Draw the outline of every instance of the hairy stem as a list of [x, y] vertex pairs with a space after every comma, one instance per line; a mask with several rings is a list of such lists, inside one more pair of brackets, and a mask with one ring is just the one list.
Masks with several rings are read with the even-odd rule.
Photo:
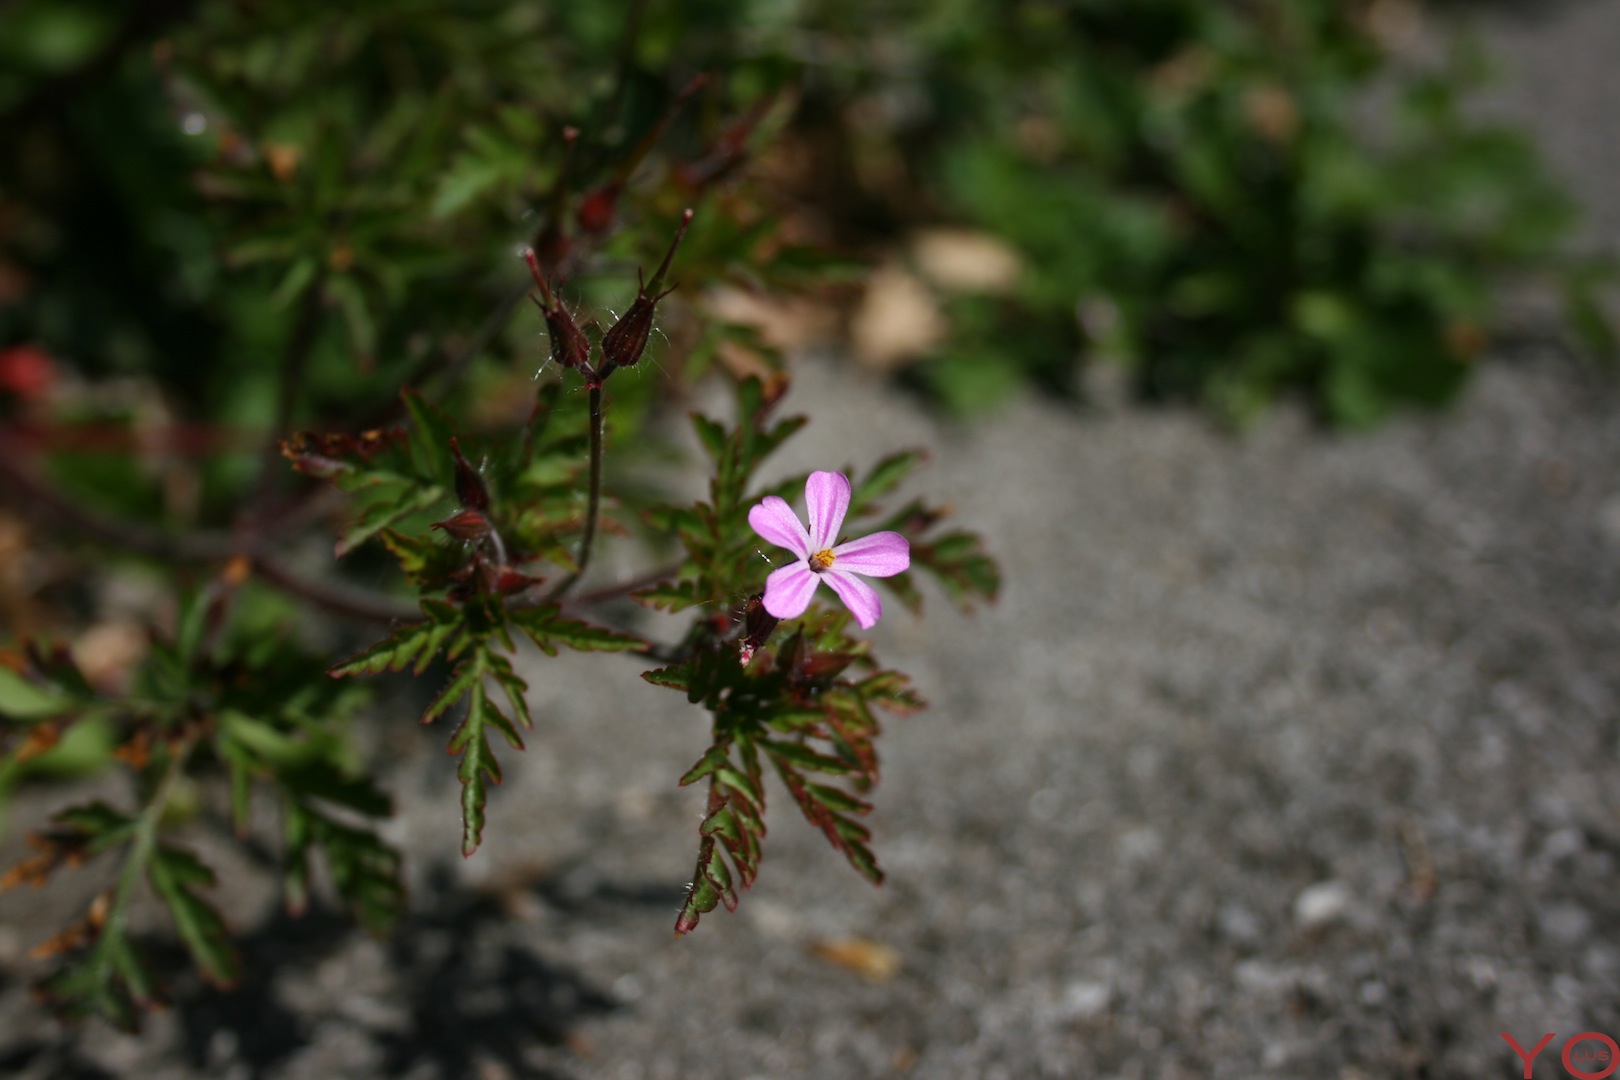
[[602, 390], [599, 384], [589, 387], [589, 483], [585, 526], [575, 570], [561, 581], [547, 595], [547, 600], [554, 600], [562, 596], [586, 571], [592, 551], [599, 516], [603, 453], [603, 421]]

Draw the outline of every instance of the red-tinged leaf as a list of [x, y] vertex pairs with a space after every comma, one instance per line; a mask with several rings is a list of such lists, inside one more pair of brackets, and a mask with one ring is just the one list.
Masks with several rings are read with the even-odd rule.
[[[727, 744], [720, 743], [710, 747], [698, 761], [678, 781], [679, 786], [687, 786], [710, 775], [717, 769], [728, 763]], [[645, 673], [643, 678], [655, 673]]]
[[802, 744], [777, 740], [765, 740], [763, 745], [768, 754], [778, 762], [831, 775], [846, 775], [856, 770], [855, 766], [843, 759], [820, 753]]
[[764, 796], [755, 779], [729, 766], [721, 766], [714, 771], [715, 781], [730, 789], [734, 795], [740, 795], [756, 808], [762, 808], [764, 804]]
[[901, 715], [910, 715], [926, 707], [926, 702], [911, 688], [909, 677], [897, 671], [881, 671], [863, 680], [856, 685], [856, 691], [862, 699]]
[[446, 712], [472, 691], [473, 687], [480, 684], [484, 674], [483, 668], [471, 659], [457, 667], [450, 680], [424, 711], [419, 721], [424, 724], [431, 723]]
[[406, 436], [402, 428], [391, 428], [364, 432], [359, 435], [299, 433], [279, 444], [280, 451], [299, 472], [322, 479], [333, 479], [361, 471], [361, 467], [390, 447], [402, 443]]
[[832, 786], [807, 783], [806, 787], [816, 801], [838, 812], [862, 815], [869, 813], [872, 809], [871, 804]]
[[[505, 694], [515, 716], [524, 728], [532, 729], [533, 723], [526, 697], [528, 685], [514, 670], [509, 660], [504, 656], [491, 653], [486, 655], [490, 674]], [[522, 749], [521, 743], [517, 743], [517, 748]]]
[[975, 600], [994, 601], [999, 593], [1001, 578], [999, 566], [984, 550], [981, 537], [965, 532], [954, 532], [936, 538], [926, 543], [912, 545], [912, 562], [914, 567], [920, 567], [934, 576], [953, 603], [965, 610], [971, 609]]
[[731, 806], [728, 802], [706, 817], [700, 827], [700, 835], [706, 837], [719, 837], [731, 842], [740, 844], [742, 840], [742, 829]]
[[443, 531], [458, 540], [465, 541], [480, 541], [488, 537], [494, 526], [483, 512], [473, 509], [463, 509], [441, 521], [433, 523], [431, 527]]
[[715, 889], [728, 912], [735, 912], [738, 905], [738, 896], [732, 884], [731, 875], [726, 866], [725, 860], [717, 855], [708, 861], [703, 874]]
[[678, 937], [697, 928], [701, 915], [711, 911], [719, 904], [720, 896], [705, 871], [711, 860], [716, 857], [716, 845], [712, 839], [706, 839], [701, 845], [693, 880], [689, 886], [686, 900], [678, 916], [675, 926], [675, 932]]
[[[789, 765], [773, 757], [779, 775], [806, 820], [821, 831], [834, 848], [840, 851], [857, 871], [876, 884], [880, 884], [884, 876], [867, 844], [870, 839], [870, 829], [845, 815], [835, 803], [849, 800], [848, 796], [830, 801], [817, 797], [824, 788], [819, 785], [810, 785]], [[860, 814], [870, 808], [861, 802]]]

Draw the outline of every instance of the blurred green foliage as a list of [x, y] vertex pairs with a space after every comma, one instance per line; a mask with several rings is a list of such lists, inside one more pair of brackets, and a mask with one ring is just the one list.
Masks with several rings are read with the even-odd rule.
[[[1462, 106], [1484, 72], [1466, 48], [1442, 62], [1391, 62], [1390, 0], [1090, 0], [819, 2], [536, 4], [501, 0], [127, 4], [25, 0], [8, 8], [0, 104], [16, 152], [0, 162], [1, 342], [36, 341], [90, 375], [150, 373], [190, 415], [259, 428], [275, 422], [279, 357], [305, 336], [315, 341], [297, 419], [328, 419], [400, 382], [532, 349], [532, 327], [491, 303], [522, 281], [511, 251], [554, 225], [568, 125], [580, 132], [568, 183], [577, 191], [624, 189], [617, 221], [571, 255], [574, 299], [611, 307], [629, 295], [628, 267], [653, 251], [637, 222], [674, 216], [705, 168], [730, 169], [784, 125], [815, 154], [800, 177], [765, 170], [715, 193], [733, 212], [700, 215], [687, 254], [694, 279], [804, 285], [831, 280], [832, 264], [780, 249], [767, 207], [786, 193], [811, 201], [845, 251], [869, 251], [920, 223], [968, 223], [1007, 241], [1026, 268], [1012, 295], [948, 297], [952, 333], [918, 374], [949, 403], [985, 402], [1022, 377], [1070, 393], [1077, 359], [1123, 364], [1146, 398], [1193, 397], [1241, 423], [1282, 393], [1302, 391], [1329, 421], [1368, 425], [1400, 403], [1439, 404], [1456, 392], [1496, 326], [1494, 299], [1503, 281], [1544, 272], [1566, 289], [1571, 327], [1600, 352], [1614, 345], [1595, 295], [1609, 269], [1558, 255], [1574, 212], [1519, 135], [1471, 120]], [[666, 131], [659, 121], [690, 77], [715, 76]], [[241, 483], [241, 464], [210, 467], [210, 494]]]
[[[1575, 211], [1519, 134], [1472, 119], [1464, 105], [1486, 74], [1476, 51], [1457, 44], [1444, 59], [1394, 61], [1390, 39], [1421, 32], [1416, 5], [1342, 0], [1081, 0], [1009, 3], [959, 1], [891, 6], [876, 30], [850, 28], [868, 40], [858, 92], [898, 117], [880, 137], [852, 130], [852, 141], [898, 141], [907, 164], [908, 204], [940, 220], [972, 223], [1014, 246], [1026, 268], [1012, 295], [952, 300], [952, 333], [922, 377], [951, 404], [983, 403], [1020, 373], [1067, 393], [1077, 358], [1122, 364], [1144, 398], [1196, 398], [1228, 421], [1243, 424], [1282, 394], [1299, 392], [1330, 422], [1365, 427], [1401, 404], [1438, 405], [1454, 396], [1498, 324], [1495, 302], [1504, 283], [1537, 276], [1562, 287], [1580, 344], [1607, 354], [1615, 344], [1594, 294], [1612, 268], [1560, 254]], [[884, 29], [909, 48], [883, 61]]]

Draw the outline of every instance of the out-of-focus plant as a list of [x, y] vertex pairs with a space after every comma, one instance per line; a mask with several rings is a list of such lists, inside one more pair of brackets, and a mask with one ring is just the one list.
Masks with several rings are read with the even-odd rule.
[[[526, 681], [564, 649], [626, 652], [626, 674], [681, 691], [713, 715], [712, 741], [681, 781], [708, 788], [697, 869], [676, 928], [685, 933], [718, 904], [732, 907], [758, 871], [769, 765], [801, 812], [869, 879], [881, 877], [861, 819], [877, 774], [878, 713], [921, 707], [904, 674], [881, 666], [842, 610], [820, 602], [781, 624], [760, 612], [771, 556], [747, 523], [750, 506], [805, 480], [761, 487], [758, 465], [805, 421], [774, 416], [790, 380], [752, 329], [712, 323], [703, 293], [721, 281], [756, 286], [819, 280], [837, 266], [796, 242], [755, 173], [759, 147], [791, 110], [795, 64], [771, 48], [744, 55], [753, 12], [722, 6], [529, 4], [509, 0], [72, 4], [26, 0], [7, 7], [0, 77], [0, 409], [5, 538], [38, 579], [2, 578], [10, 644], [0, 650], [0, 730], [6, 783], [63, 771], [107, 780], [106, 795], [57, 813], [4, 883], [42, 885], [64, 867], [112, 864], [81, 915], [37, 951], [52, 962], [38, 989], [62, 1014], [131, 1026], [162, 994], [139, 898], [153, 898], [207, 980], [229, 985], [240, 967], [192, 836], [216, 817], [279, 870], [290, 908], [308, 904], [316, 864], [364, 926], [386, 929], [404, 902], [399, 858], [375, 829], [391, 805], [347, 730], [372, 700], [370, 675], [405, 670], [437, 680], [421, 720], [451, 719], [467, 856], [479, 848], [502, 741], [518, 749], [530, 720]], [[960, 604], [994, 597], [998, 572], [970, 534], [935, 532], [943, 513], [920, 502], [877, 509], [920, 456], [900, 453], [855, 476], [849, 513], [904, 535], [913, 564]], [[736, 389], [735, 417], [692, 420], [713, 475], [705, 501], [674, 505], [605, 462], [667, 456], [667, 426], [653, 423], [701, 372], [720, 368]], [[625, 582], [587, 580], [598, 537], [640, 533], [669, 563]], [[673, 644], [588, 617], [604, 601], [629, 596], [690, 621]], [[143, 627], [96, 636], [118, 593], [137, 593]], [[909, 574], [887, 581], [903, 606], [920, 602]], [[353, 655], [341, 622], [374, 624]], [[399, 588], [377, 591], [394, 563]], [[525, 638], [546, 658], [519, 659]]]
[[[950, 326], [914, 373], [952, 406], [969, 409], [995, 399], [1022, 374], [1061, 392], [1072, 392], [1077, 359], [1122, 365], [1146, 398], [1194, 398], [1239, 425], [1283, 394], [1301, 394], [1328, 422], [1367, 426], [1402, 404], [1435, 405], [1451, 399], [1497, 331], [1519, 332], [1497, 317], [1503, 284], [1538, 279], [1564, 290], [1573, 340], [1598, 354], [1613, 354], [1614, 339], [1594, 290], [1612, 280], [1611, 266], [1562, 251], [1574, 206], [1544, 172], [1524, 137], [1470, 116], [1466, 98], [1483, 79], [1483, 65], [1466, 46], [1420, 61], [1396, 52], [1394, 41], [1417, 33], [1419, 8], [1405, 0], [1065, 0], [960, 0], [951, 4], [893, 4], [875, 26], [856, 18], [842, 25], [848, 83], [830, 122], [853, 164], [854, 188], [884, 206], [890, 231], [939, 222], [973, 226], [1011, 248], [1023, 266], [992, 290], [941, 288]], [[920, 247], [913, 260], [925, 278], [934, 260]]]

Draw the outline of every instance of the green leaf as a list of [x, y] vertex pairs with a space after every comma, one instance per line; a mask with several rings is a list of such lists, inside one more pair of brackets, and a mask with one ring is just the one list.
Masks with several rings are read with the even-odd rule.
[[728, 762], [727, 747], [725, 743], [719, 743], [710, 747], [705, 753], [678, 781], [678, 786], [686, 786], [706, 777]]
[[856, 684], [856, 691], [865, 700], [901, 715], [909, 715], [926, 707], [926, 702], [911, 688], [909, 677], [897, 671], [881, 671]]
[[287, 891], [290, 910], [301, 911], [307, 898], [308, 856], [317, 845], [325, 856], [336, 891], [366, 929], [379, 933], [387, 931], [402, 914], [405, 897], [399, 854], [369, 830], [340, 822], [304, 801], [295, 799], [287, 807], [286, 841], [288, 850]]
[[421, 479], [432, 482], [446, 491], [453, 485], [453, 459], [449, 443], [455, 432], [447, 418], [413, 389], [407, 388], [400, 393], [413, 423], [409, 446], [412, 464]]
[[933, 575], [951, 600], [964, 610], [970, 609], [975, 601], [994, 601], [1000, 591], [1001, 579], [1000, 567], [984, 550], [982, 538], [971, 533], [959, 531], [945, 534], [926, 543], [914, 544], [912, 550], [912, 563]]
[[833, 775], [846, 775], [857, 770], [856, 766], [845, 760], [820, 753], [800, 743], [777, 740], [764, 740], [761, 745], [774, 760], [793, 766]]
[[148, 865], [148, 875], [154, 889], [167, 905], [181, 938], [203, 975], [218, 987], [232, 986], [240, 977], [240, 963], [223, 921], [215, 909], [195, 894], [196, 887], [212, 887], [215, 883], [214, 873], [189, 852], [166, 845], [158, 845]]
[[38, 991], [43, 1001], [62, 1019], [76, 1021], [98, 1016], [123, 1032], [137, 1031], [140, 1012], [156, 1004], [155, 985], [143, 959], [120, 930], [108, 927], [88, 952], [64, 962], [60, 968], [39, 982]]
[[[503, 687], [518, 716], [525, 724], [529, 723], [528, 710], [521, 698], [522, 682], [512, 671], [506, 658], [491, 653], [487, 645], [481, 643], [476, 652], [459, 668], [452, 685], [468, 699], [467, 714], [450, 741], [447, 752], [460, 757], [458, 776], [462, 783], [463, 834], [462, 851], [464, 856], [471, 856], [481, 843], [489, 784], [500, 784], [500, 766], [489, 743], [487, 732], [492, 728], [500, 732], [512, 747], [522, 750], [523, 744], [514, 722], [489, 698], [482, 675], [492, 674]], [[441, 713], [448, 705], [439, 705], [449, 697], [448, 690], [435, 705]]]
[[383, 530], [409, 516], [432, 508], [446, 497], [446, 489], [436, 485], [421, 486], [404, 478], [387, 478], [378, 481], [370, 491], [373, 497], [364, 504], [356, 518], [345, 530], [334, 548], [335, 557], [342, 557]]
[[575, 620], [559, 617], [560, 608], [552, 603], [536, 607], [513, 610], [508, 613], [509, 619], [543, 651], [548, 655], [556, 656], [558, 644], [578, 651], [626, 651], [645, 648], [647, 644], [640, 638]]
[[28, 681], [21, 674], [0, 666], [0, 718], [7, 720], [43, 719], [64, 713], [74, 706], [73, 699], [54, 688], [38, 686]]
[[915, 466], [928, 458], [925, 451], [913, 450], [894, 453], [882, 459], [870, 469], [861, 474], [853, 487], [850, 512], [855, 513], [887, 494], [900, 484]]
[[374, 675], [386, 671], [399, 671], [409, 667], [419, 676], [442, 650], [452, 657], [464, 647], [466, 630], [461, 621], [461, 615], [453, 605], [441, 601], [422, 600], [421, 607], [427, 619], [422, 622], [410, 624], [395, 631], [390, 637], [329, 670], [330, 675], [341, 677], [363, 674]]
[[725, 428], [721, 423], [694, 411], [691, 418], [694, 429], [707, 452], [718, 463], [726, 456], [728, 443], [728, 436]]
[[126, 843], [132, 838], [135, 827], [134, 820], [104, 802], [96, 801], [91, 803], [62, 810], [51, 817], [53, 824], [76, 835], [84, 841], [86, 854], [94, 856]]

